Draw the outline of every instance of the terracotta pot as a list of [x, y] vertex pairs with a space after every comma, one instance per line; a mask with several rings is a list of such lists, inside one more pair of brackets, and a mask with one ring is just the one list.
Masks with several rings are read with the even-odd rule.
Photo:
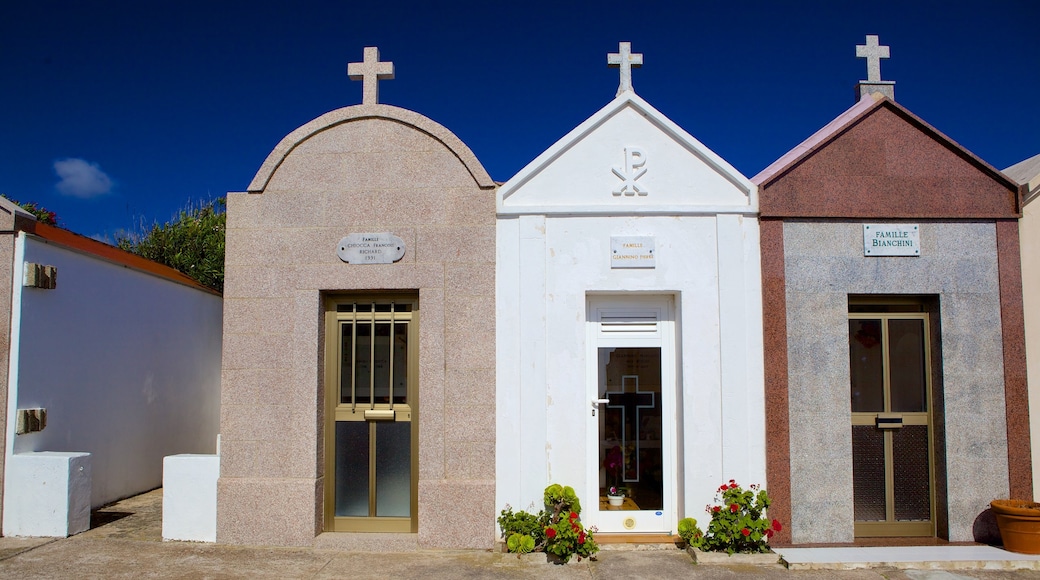
[[995, 516], [1005, 549], [1014, 552], [1029, 554], [1040, 554], [1040, 503], [1022, 500], [993, 500], [990, 505]]

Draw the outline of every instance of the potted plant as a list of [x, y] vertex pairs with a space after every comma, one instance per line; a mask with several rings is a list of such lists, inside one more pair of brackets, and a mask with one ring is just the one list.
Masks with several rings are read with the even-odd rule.
[[1040, 554], [1040, 503], [1024, 500], [1005, 499], [992, 501], [990, 505], [995, 516], [1005, 549], [1014, 552], [1029, 554]]
[[617, 507], [623, 505], [626, 494], [626, 488], [617, 486], [612, 486], [608, 489], [607, 496], [609, 505]]
[[619, 477], [624, 467], [624, 457], [623, 452], [620, 446], [615, 445], [606, 455], [604, 462], [604, 467], [611, 476], [614, 484], [608, 488], [607, 495], [609, 504], [616, 507], [623, 505], [626, 489], [619, 485]]

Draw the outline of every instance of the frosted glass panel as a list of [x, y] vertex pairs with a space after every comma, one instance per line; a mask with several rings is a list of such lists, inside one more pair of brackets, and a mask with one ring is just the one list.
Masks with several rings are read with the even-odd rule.
[[369, 516], [369, 424], [362, 422], [336, 422], [336, 465], [335, 516], [356, 516], [365, 517]]
[[409, 517], [411, 513], [411, 423], [407, 422], [376, 423], [376, 515], [383, 517]]

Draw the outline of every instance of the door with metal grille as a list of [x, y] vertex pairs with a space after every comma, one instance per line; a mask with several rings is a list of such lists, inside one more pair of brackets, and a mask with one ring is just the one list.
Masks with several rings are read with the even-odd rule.
[[370, 299], [330, 299], [326, 309], [326, 458], [325, 529], [330, 531], [416, 532], [417, 528], [417, 433], [418, 301], [405, 296]]
[[922, 312], [878, 313], [880, 312], [849, 314], [849, 334], [855, 535], [859, 537], [882, 536], [930, 536], [935, 534], [930, 399], [930, 355], [928, 314]]

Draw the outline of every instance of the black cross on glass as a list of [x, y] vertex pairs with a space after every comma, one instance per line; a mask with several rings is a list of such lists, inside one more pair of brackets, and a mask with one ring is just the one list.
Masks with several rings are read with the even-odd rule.
[[[651, 392], [644, 392], [639, 390], [639, 384], [638, 375], [623, 375], [620, 391], [609, 391], [605, 393], [610, 402], [607, 406], [608, 409], [620, 409], [621, 413], [622, 449], [627, 449], [627, 438], [629, 431], [629, 420], [633, 421], [631, 431], [635, 439], [634, 461], [635, 465], [635, 478], [628, 478], [627, 470], [623, 470], [623, 481], [628, 482], [638, 482], [640, 473], [639, 469], [640, 415], [640, 409], [653, 409], [655, 405], [655, 394]], [[626, 385], [630, 382], [635, 382], [634, 392], [626, 392]]]

